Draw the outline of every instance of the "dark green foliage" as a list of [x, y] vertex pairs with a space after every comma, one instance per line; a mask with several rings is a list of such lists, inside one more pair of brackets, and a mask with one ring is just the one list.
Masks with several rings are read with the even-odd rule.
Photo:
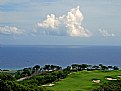
[[81, 67], [83, 69], [85, 69], [89, 66], [86, 64], [82, 64]]
[[114, 66], [113, 69], [115, 70], [119, 70], [118, 66]]
[[0, 80], [7, 81], [5, 80], [9, 80], [14, 81], [15, 79], [12, 75], [5, 73], [0, 73]]
[[117, 80], [115, 81], [110, 81], [106, 83], [105, 83], [98, 88], [91, 91], [121, 91], [121, 80]]
[[8, 74], [0, 73], [0, 91], [27, 91], [26, 88], [20, 85], [16, 82], [14, 77], [11, 76], [13, 75]]
[[102, 65], [104, 64], [99, 64], [100, 67], [104, 66]]
[[39, 82], [38, 81], [33, 79], [31, 80], [27, 80], [29, 81], [28, 84], [24, 85], [25, 84], [21, 84], [16, 81], [15, 80], [15, 79], [12, 75], [8, 74], [0, 73], [0, 91], [45, 91], [45, 88], [41, 87], [38, 87], [38, 85], [35, 85]]
[[44, 84], [51, 83], [55, 81], [59, 81], [57, 80], [65, 78], [68, 74], [68, 72], [66, 71], [55, 71], [53, 72], [46, 72], [46, 74], [41, 75], [43, 74], [41, 74], [37, 76], [35, 76], [27, 80], [25, 80], [21, 82], [20, 83], [27, 86], [28, 85], [32, 84], [36, 86], [39, 86]]
[[1, 91], [29, 91], [30, 89], [25, 86], [21, 85], [14, 81], [0, 81], [0, 87], [1, 85], [0, 90]]
[[114, 68], [112, 66], [108, 66], [108, 68]]
[[64, 69], [62, 70], [65, 72], [66, 72], [70, 73], [71, 71], [71, 66], [68, 66]]
[[115, 67], [111, 66], [106, 66], [102, 64], [97, 65], [93, 65], [83, 64], [72, 64], [70, 67], [71, 72], [75, 72], [85, 70], [89, 71], [98, 70], [106, 71], [109, 70], [119, 70], [118, 66], [113, 66]]
[[78, 71], [78, 65], [80, 64], [72, 64], [71, 67], [72, 67], [72, 71]]
[[100, 70], [100, 67], [95, 65], [91, 67], [96, 70]]
[[102, 66], [102, 70], [108, 70], [108, 67], [106, 66]]
[[35, 65], [33, 68], [32, 73], [35, 73], [36, 71], [36, 73], [41, 70], [40, 66], [39, 65]]
[[18, 70], [15, 74], [15, 78], [18, 79], [21, 77], [21, 72]]
[[[88, 70], [86, 71], [100, 70], [105, 72], [109, 70], [107, 69], [118, 70], [120, 69], [116, 66], [112, 67], [114, 66], [105, 66], [101, 64], [99, 64], [99, 66], [94, 65], [94, 66], [86, 64], [73, 64], [70, 66], [68, 66], [62, 70], [63, 69], [59, 66], [53, 65], [46, 65], [42, 68], [38, 65], [33, 66], [35, 67], [26, 68], [22, 69], [24, 70], [19, 70], [15, 73], [10, 75], [11, 74], [3, 73], [5, 74], [1, 73], [0, 74], [0, 91], [51, 91], [49, 90], [48, 90], [43, 87], [40, 86], [46, 84], [51, 83], [56, 81], [60, 81], [58, 80], [63, 79], [67, 77], [68, 75], [69, 74], [74, 71], [79, 71]], [[119, 80], [114, 82], [112, 81], [110, 82], [100, 86], [100, 88], [92, 90], [95, 91], [121, 91], [121, 81], [120, 82]], [[24, 77], [26, 79], [22, 80], [17, 80], [16, 82], [16, 79], [22, 78]], [[119, 88], [120, 90], [118, 90]]]
[[62, 67], [55, 65], [45, 65], [43, 68], [44, 71], [55, 70], [62, 70]]
[[26, 76], [30, 76], [31, 74], [31, 69], [29, 68], [24, 68], [22, 73], [23, 77]]

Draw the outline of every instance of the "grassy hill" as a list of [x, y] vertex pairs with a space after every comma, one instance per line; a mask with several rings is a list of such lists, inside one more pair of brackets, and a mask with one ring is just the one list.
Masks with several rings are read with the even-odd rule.
[[[86, 64], [80, 64], [82, 65], [76, 64], [72, 64], [71, 66], [67, 66], [67, 68], [63, 69], [59, 66], [51, 65], [46, 65], [43, 67], [41, 69], [39, 65], [35, 65], [34, 67], [25, 68], [21, 70], [12, 71], [6, 70], [1, 70], [0, 73], [0, 82], [1, 86], [0, 91], [7, 91], [11, 90], [14, 91], [18, 91], [18, 89], [20, 89], [19, 91], [90, 91], [94, 89], [95, 89], [94, 91], [101, 91], [103, 90], [108, 91], [121, 91], [121, 70], [116, 66], [106, 66], [99, 64], [99, 66], [93, 65], [95, 66], [91, 66]], [[109, 80], [113, 80], [114, 81], [109, 81]], [[96, 88], [97, 88], [99, 89], [97, 90], [96, 90]], [[20, 80], [21, 79], [23, 80]], [[106, 90], [107, 89], [109, 90]]]
[[[113, 78], [120, 79], [116, 77], [121, 75], [121, 71], [120, 70], [114, 71], [101, 71], [95, 70], [97, 71], [86, 71], [74, 72], [69, 75], [68, 76], [68, 77], [57, 82], [54, 82], [55, 85], [51, 87], [48, 87], [48, 88], [53, 90], [56, 91], [89, 91], [94, 88], [96, 88], [100, 85], [107, 81], [106, 78]], [[94, 80], [100, 80], [100, 83], [96, 83], [92, 82]]]

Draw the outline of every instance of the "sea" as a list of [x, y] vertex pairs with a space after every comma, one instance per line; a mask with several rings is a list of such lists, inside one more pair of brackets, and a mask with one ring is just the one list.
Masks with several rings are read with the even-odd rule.
[[34, 46], [30, 46], [26, 45], [27, 46], [20, 45], [22, 46], [14, 45], [8, 45], [10, 46], [3, 45], [5, 46], [0, 46], [0, 69], [21, 69], [25, 67], [31, 67], [37, 64], [41, 66], [41, 67], [45, 65], [45, 64], [49, 64], [58, 65], [62, 67], [64, 67], [68, 66], [72, 64], [89, 64], [94, 65], [103, 64], [107, 66], [108, 65], [117, 66], [121, 68], [121, 46], [98, 46], [80, 45], [62, 45], [58, 46], [50, 45]]

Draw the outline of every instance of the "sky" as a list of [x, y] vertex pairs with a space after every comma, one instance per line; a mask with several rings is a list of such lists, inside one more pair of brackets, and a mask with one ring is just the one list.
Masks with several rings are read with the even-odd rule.
[[0, 45], [117, 45], [121, 46], [121, 0], [0, 0]]

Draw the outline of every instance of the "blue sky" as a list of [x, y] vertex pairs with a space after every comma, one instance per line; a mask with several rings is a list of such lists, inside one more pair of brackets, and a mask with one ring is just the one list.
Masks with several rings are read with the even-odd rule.
[[7, 45], [121, 45], [121, 11], [120, 13], [121, 7], [121, 0], [0, 0], [0, 44]]

